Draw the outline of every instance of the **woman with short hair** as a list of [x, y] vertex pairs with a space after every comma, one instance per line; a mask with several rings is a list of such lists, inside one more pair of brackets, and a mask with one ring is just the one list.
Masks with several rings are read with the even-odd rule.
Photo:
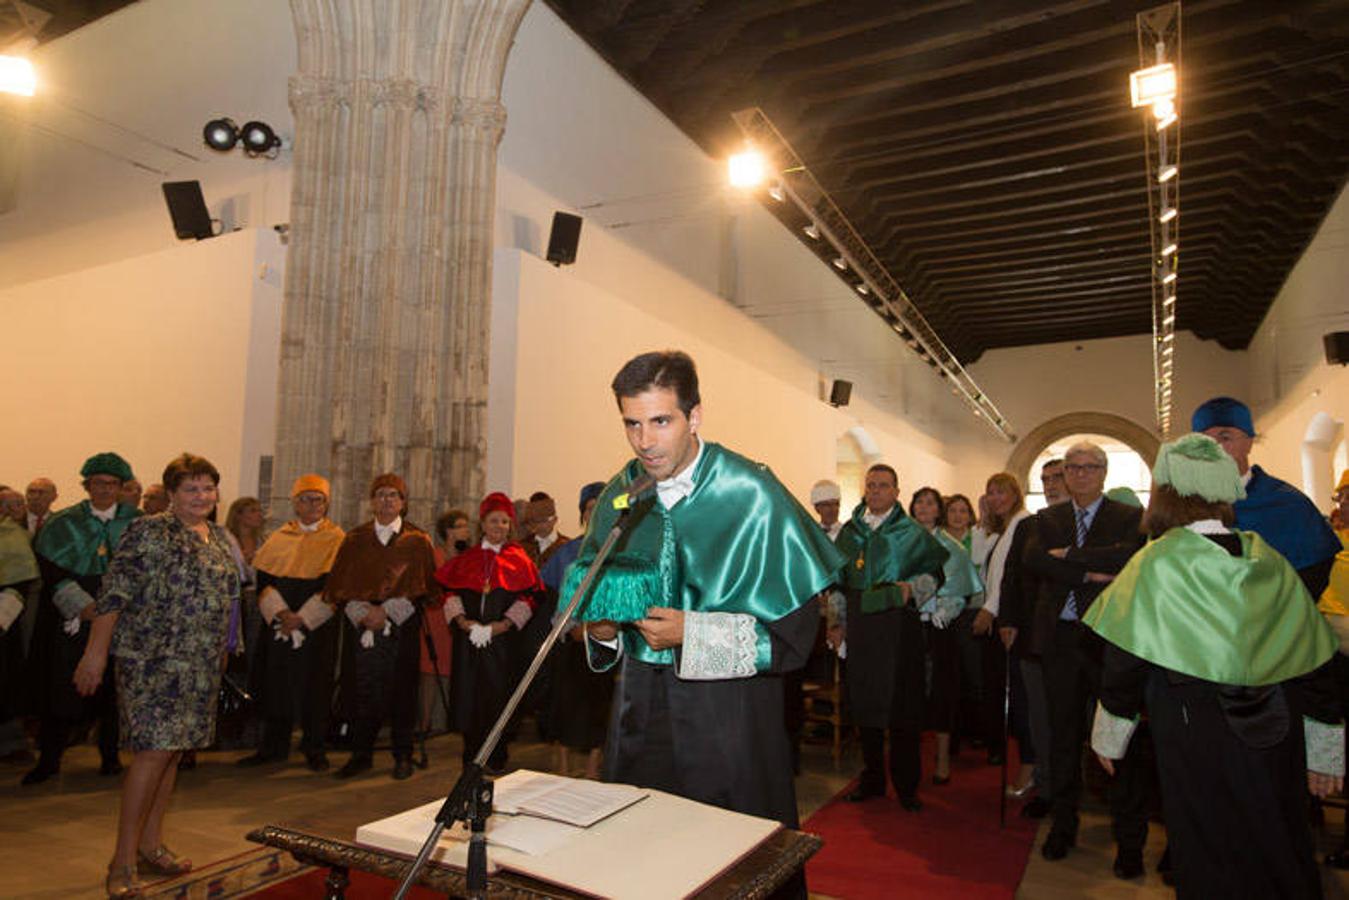
[[212, 741], [230, 607], [239, 596], [240, 580], [225, 529], [207, 520], [218, 501], [219, 472], [207, 459], [186, 452], [169, 463], [162, 477], [171, 502], [168, 512], [139, 518], [129, 525], [102, 582], [90, 639], [73, 678], [78, 691], [86, 696], [97, 690], [110, 654], [118, 658], [115, 670], [122, 745], [135, 754], [123, 782], [117, 841], [105, 886], [110, 898], [136, 897], [141, 891], [136, 871], [172, 877], [191, 871], [191, 862], [169, 851], [162, 841], [162, 821], [174, 786], [178, 759], [184, 750], [208, 747]]

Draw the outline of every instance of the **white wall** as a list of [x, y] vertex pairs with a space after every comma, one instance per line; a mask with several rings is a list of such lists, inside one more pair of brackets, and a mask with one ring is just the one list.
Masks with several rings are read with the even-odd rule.
[[[1349, 331], [1349, 189], [1342, 191], [1298, 263], [1294, 266], [1253, 341], [1250, 349], [1251, 389], [1248, 399], [1254, 409], [1259, 437], [1251, 458], [1272, 472], [1301, 487], [1301, 443], [1313, 415], [1322, 410], [1341, 422], [1349, 423], [1349, 367], [1326, 365], [1321, 337], [1328, 332]], [[1337, 478], [1328, 458], [1324, 478]], [[1322, 508], [1328, 505], [1327, 496], [1313, 497]]]
[[246, 231], [0, 290], [0, 303], [9, 350], [0, 364], [0, 419], [14, 426], [0, 448], [0, 480], [21, 487], [35, 476], [49, 476], [57, 483], [61, 506], [84, 498], [77, 471], [88, 456], [110, 449], [124, 456], [145, 485], [159, 480], [164, 464], [185, 449], [206, 456], [220, 469], [222, 500], [256, 492], [258, 456], [270, 450], [274, 430], [281, 299], [280, 244], [272, 231]]

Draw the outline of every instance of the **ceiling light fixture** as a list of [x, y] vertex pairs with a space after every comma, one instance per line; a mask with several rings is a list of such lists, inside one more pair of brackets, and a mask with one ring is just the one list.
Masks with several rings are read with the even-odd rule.
[[832, 259], [832, 265], [837, 269], [844, 272], [848, 267], [848, 263], [841, 255]]
[[225, 117], [220, 117], [207, 122], [203, 129], [203, 139], [206, 146], [220, 152], [227, 152], [235, 147], [239, 139], [239, 129], [232, 119]]
[[818, 240], [821, 234], [817, 224], [813, 222], [803, 227], [803, 232], [809, 237], [814, 240]]
[[1174, 207], [1167, 207], [1163, 209], [1158, 218], [1159, 223], [1165, 224], [1176, 218], [1178, 214], [1178, 210]]
[[728, 176], [731, 186], [739, 188], [752, 188], [757, 186], [764, 180], [767, 169], [767, 164], [762, 154], [751, 147], [739, 153], [731, 155], [728, 160]]
[[1160, 166], [1158, 173], [1158, 178], [1159, 182], [1166, 182], [1175, 177], [1178, 173], [1178, 165], [1170, 164]]
[[0, 93], [7, 93], [30, 97], [36, 93], [37, 80], [35, 71], [30, 61], [21, 57], [5, 55], [0, 55]]

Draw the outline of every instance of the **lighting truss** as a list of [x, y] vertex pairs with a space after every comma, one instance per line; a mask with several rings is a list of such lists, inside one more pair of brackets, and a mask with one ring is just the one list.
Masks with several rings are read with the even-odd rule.
[[[962, 399], [975, 415], [1010, 443], [1017, 439], [1010, 422], [980, 388], [865, 241], [763, 111], [757, 107], [738, 111], [731, 115], [749, 143], [767, 158], [773, 181], [758, 195], [761, 202], [835, 273], [858, 293], [860, 298], [874, 312]], [[783, 207], [789, 203], [808, 221], [805, 227], [784, 214]]]
[[[1146, 106], [1143, 131], [1152, 258], [1151, 276], [1155, 415], [1157, 428], [1164, 440], [1170, 435], [1174, 385], [1176, 308], [1179, 260], [1180, 190], [1180, 147], [1181, 7], [1178, 1], [1137, 14], [1139, 70], [1131, 76], [1131, 94], [1135, 106]], [[1151, 81], [1156, 92], [1140, 100], [1139, 84]]]

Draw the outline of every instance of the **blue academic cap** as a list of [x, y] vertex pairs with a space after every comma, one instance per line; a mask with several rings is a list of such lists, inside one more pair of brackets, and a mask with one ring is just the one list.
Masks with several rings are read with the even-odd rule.
[[1193, 413], [1191, 427], [1193, 432], [1201, 433], [1210, 428], [1224, 426], [1237, 428], [1253, 438], [1255, 434], [1252, 416], [1249, 407], [1240, 401], [1230, 397], [1216, 397], [1200, 405]]
[[579, 503], [580, 511], [584, 513], [585, 507], [590, 500], [598, 498], [602, 492], [605, 486], [605, 482], [593, 482], [584, 486], [580, 492]]

